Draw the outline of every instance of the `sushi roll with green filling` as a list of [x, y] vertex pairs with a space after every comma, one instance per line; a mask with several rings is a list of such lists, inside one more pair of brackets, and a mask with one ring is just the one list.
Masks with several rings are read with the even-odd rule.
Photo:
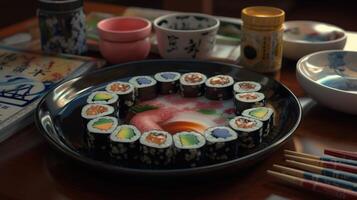
[[198, 97], [203, 95], [204, 93], [204, 83], [206, 82], [207, 78], [204, 74], [196, 72], [192, 72], [190, 73], [186, 73], [181, 76], [180, 81], [180, 90], [181, 96], [186, 97]]
[[210, 161], [214, 162], [218, 162], [223, 161], [234, 159], [237, 155], [238, 153], [238, 149], [237, 134], [235, 131], [228, 127], [224, 126], [218, 126], [216, 127], [212, 127], [205, 130], [204, 135], [207, 141], [206, 150], [206, 155]]
[[252, 81], [239, 81], [241, 82], [236, 82], [233, 87], [234, 92], [237, 93], [243, 93], [252, 92], [256, 92], [260, 90], [261, 90], [261, 85], [259, 83]]
[[118, 122], [116, 118], [112, 117], [99, 117], [89, 121], [87, 125], [87, 132], [88, 136], [87, 138], [88, 146], [89, 150], [93, 152], [97, 155], [101, 155], [106, 156], [110, 149], [109, 148], [109, 138], [110, 134], [114, 131], [118, 124]]
[[234, 102], [236, 109], [236, 114], [238, 115], [242, 113], [244, 109], [245, 110], [254, 107], [264, 106], [265, 104], [265, 96], [263, 93], [257, 92], [251, 92], [247, 93], [239, 93], [235, 95]]
[[248, 117], [253, 118], [259, 120], [263, 122], [263, 137], [264, 137], [268, 136], [273, 126], [274, 113], [273, 109], [266, 107], [258, 107], [249, 109], [243, 111], [242, 115]]
[[217, 75], [207, 79], [205, 83], [206, 87], [205, 91], [205, 95], [207, 99], [216, 100], [224, 100], [232, 98], [233, 94], [232, 90], [233, 88], [234, 80], [231, 76], [225, 75]]
[[140, 159], [142, 163], [149, 167], [154, 168], [167, 167], [171, 165], [173, 161], [174, 157], [172, 142], [172, 136], [168, 132], [155, 130], [151, 130], [143, 133], [140, 138], [141, 150], [141, 157]]
[[129, 82], [130, 83], [134, 86], [135, 90], [135, 94], [138, 99], [138, 100], [142, 101], [149, 100], [153, 99], [157, 97], [157, 81], [151, 77], [149, 76], [135, 76], [130, 79]]
[[239, 145], [240, 147], [248, 149], [256, 147], [262, 143], [263, 128], [262, 130], [263, 123], [260, 121], [252, 118], [241, 116], [237, 116], [229, 121], [229, 124], [231, 128], [237, 132]]
[[120, 125], [112, 132], [109, 138], [110, 140], [110, 155], [115, 161], [119, 161], [124, 163], [128, 162], [132, 162], [138, 160], [138, 153], [140, 150], [140, 144], [139, 139], [141, 135], [140, 131], [134, 126], [130, 125]]
[[117, 81], [111, 83], [106, 86], [106, 91], [113, 93], [117, 95], [119, 100], [118, 103], [119, 113], [121, 118], [124, 118], [128, 112], [129, 108], [135, 104], [135, 96], [134, 87], [132, 84], [125, 82]]
[[157, 82], [158, 88], [159, 93], [164, 95], [176, 93], [178, 89], [180, 76], [181, 76], [180, 73], [176, 72], [162, 72], [155, 74], [154, 78], [155, 78]]
[[107, 116], [115, 116], [115, 111], [113, 107], [109, 105], [97, 104], [88, 104], [84, 106], [81, 111], [81, 116], [84, 120], [85, 118], [85, 124], [88, 123], [89, 120], [100, 117]]
[[184, 167], [195, 167], [201, 165], [204, 160], [204, 152], [203, 148], [206, 142], [204, 137], [200, 134], [196, 132], [180, 132], [178, 133], [174, 134], [173, 139], [175, 147], [175, 162], [177, 166]]

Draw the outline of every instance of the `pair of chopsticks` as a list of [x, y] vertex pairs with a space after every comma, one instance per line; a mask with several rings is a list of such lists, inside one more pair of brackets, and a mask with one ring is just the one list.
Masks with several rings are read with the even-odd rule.
[[328, 155], [333, 155], [331, 156], [317, 156], [288, 150], [284, 150], [286, 161], [289, 167], [275, 164], [273, 166], [274, 170], [268, 170], [267, 173], [280, 180], [294, 185], [341, 199], [357, 199], [357, 152], [351, 152], [327, 149], [323, 152]]

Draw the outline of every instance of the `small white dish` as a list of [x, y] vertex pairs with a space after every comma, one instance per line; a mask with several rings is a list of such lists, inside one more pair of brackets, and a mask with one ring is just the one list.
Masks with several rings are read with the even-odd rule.
[[300, 59], [297, 64], [297, 78], [300, 84], [304, 89], [308, 93], [319, 102], [333, 109], [347, 113], [353, 114], [357, 114], [357, 52], [352, 51], [334, 50], [329, 50], [327, 51], [322, 51], [307, 55]]
[[347, 36], [344, 30], [338, 27], [333, 25], [320, 22], [310, 21], [288, 21], [284, 23], [283, 48], [283, 53], [284, 57], [295, 60], [297, 60], [306, 55], [315, 52], [324, 50], [328, 50], [343, 49], [346, 43]]

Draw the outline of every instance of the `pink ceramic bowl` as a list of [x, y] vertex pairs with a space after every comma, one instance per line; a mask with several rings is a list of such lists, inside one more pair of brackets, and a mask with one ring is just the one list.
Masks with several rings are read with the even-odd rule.
[[135, 17], [113, 17], [100, 21], [97, 26], [98, 28], [100, 38], [99, 47], [102, 56], [106, 59], [111, 63], [120, 63], [129, 61], [145, 59], [148, 55], [150, 51], [150, 39], [149, 37], [151, 33], [151, 22], [143, 18]]

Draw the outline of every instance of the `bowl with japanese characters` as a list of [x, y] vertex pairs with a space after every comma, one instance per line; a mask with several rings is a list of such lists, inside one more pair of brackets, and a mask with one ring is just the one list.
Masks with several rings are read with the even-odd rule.
[[297, 60], [308, 54], [324, 50], [343, 49], [346, 43], [347, 36], [344, 30], [338, 27], [333, 25], [320, 22], [310, 21], [288, 21], [284, 23], [283, 47], [283, 51], [284, 57], [295, 60]]
[[176, 13], [159, 17], [154, 20], [154, 26], [160, 55], [164, 58], [174, 58], [205, 59], [209, 57], [213, 50], [216, 40], [216, 36], [220, 23], [218, 19], [212, 16], [203, 14], [193, 13]]

